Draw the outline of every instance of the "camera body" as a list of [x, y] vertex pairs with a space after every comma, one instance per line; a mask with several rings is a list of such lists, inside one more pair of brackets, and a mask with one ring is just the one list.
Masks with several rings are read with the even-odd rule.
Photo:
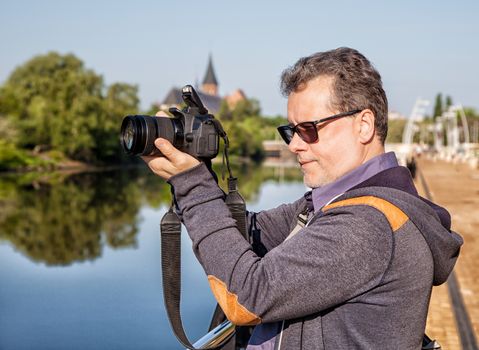
[[126, 116], [123, 120], [121, 128], [121, 143], [123, 148], [126, 153], [131, 155], [162, 156], [161, 152], [155, 147], [154, 142], [158, 137], [164, 138], [170, 141], [174, 147], [199, 159], [212, 159], [218, 154], [219, 148], [219, 132], [217, 122], [204, 106], [194, 88], [190, 85], [186, 85], [182, 90], [182, 98], [186, 105], [185, 109], [171, 108], [168, 110], [173, 116], [172, 118], [168, 117], [141, 115], [132, 115]]

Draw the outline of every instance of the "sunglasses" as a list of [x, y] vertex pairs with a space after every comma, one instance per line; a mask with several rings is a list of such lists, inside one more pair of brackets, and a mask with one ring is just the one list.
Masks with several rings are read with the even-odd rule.
[[361, 112], [361, 110], [354, 110], [350, 111], [341, 113], [314, 121], [308, 121], [296, 124], [295, 126], [287, 125], [279, 126], [277, 129], [283, 140], [288, 144], [290, 143], [295, 133], [297, 133], [301, 139], [305, 142], [309, 144], [314, 143], [318, 141], [318, 134], [316, 126], [317, 124], [336, 119], [344, 117], [353, 115], [357, 113]]

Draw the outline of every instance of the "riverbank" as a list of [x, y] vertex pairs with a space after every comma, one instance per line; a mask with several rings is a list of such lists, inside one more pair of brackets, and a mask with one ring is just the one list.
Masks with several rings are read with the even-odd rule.
[[132, 158], [132, 162], [117, 162], [113, 163], [97, 162], [88, 162], [70, 159], [61, 152], [53, 150], [41, 152], [23, 150], [12, 147], [5, 147], [5, 144], [0, 144], [0, 175], [7, 174], [44, 173], [56, 172], [69, 173], [73, 174], [76, 173], [108, 170], [112, 169], [138, 166], [142, 163]]
[[4, 169], [0, 170], [0, 176], [7, 176], [13, 174], [25, 175], [26, 174], [39, 174], [60, 173], [68, 175], [86, 172], [90, 172], [103, 171], [127, 167], [133, 167], [140, 166], [137, 164], [127, 165], [121, 164], [110, 165], [104, 164], [92, 164], [71, 160], [53, 164], [34, 166], [28, 166], [10, 169]]
[[[32, 152], [24, 153], [28, 155], [23, 155], [21, 160], [17, 156], [13, 162], [2, 162], [0, 156], [0, 175], [12, 173], [41, 173], [56, 172], [75, 173], [108, 170], [122, 168], [138, 167], [143, 165], [139, 158], [131, 156], [132, 162], [102, 163], [89, 163], [70, 159], [58, 152], [53, 151], [36, 154]], [[264, 164], [266, 166], [270, 165], [268, 162], [269, 158], [257, 160], [247, 157], [243, 157], [235, 155], [230, 155], [229, 159], [231, 166], [239, 166]], [[223, 162], [223, 154], [218, 154], [211, 162], [216, 166], [220, 166]], [[282, 160], [278, 158], [276, 163], [272, 163], [272, 167], [283, 164]]]
[[91, 165], [84, 162], [73, 160], [68, 158], [61, 152], [53, 150], [41, 152], [21, 149], [16, 148], [14, 145], [4, 142], [0, 142], [0, 173], [11, 172], [37, 172], [77, 168], [88, 169]]

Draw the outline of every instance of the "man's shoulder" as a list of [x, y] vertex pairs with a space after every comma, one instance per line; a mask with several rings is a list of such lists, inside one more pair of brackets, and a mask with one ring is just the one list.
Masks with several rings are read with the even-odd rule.
[[[387, 223], [393, 232], [397, 230], [405, 224], [409, 218], [407, 214], [397, 205], [390, 199], [394, 197], [396, 190], [390, 191], [387, 189], [384, 191], [377, 191], [378, 187], [373, 188], [363, 188], [349, 192], [347, 192], [322, 208], [321, 213], [323, 215], [331, 214], [335, 216], [342, 214], [346, 214], [355, 219], [352, 225], [357, 225], [358, 220], [361, 220], [363, 226], [376, 226], [382, 222]], [[336, 218], [341, 220], [341, 217]]]
[[332, 203], [348, 201], [361, 201], [361, 199], [367, 202], [374, 202], [375, 200], [380, 202], [387, 203], [387, 206], [391, 208], [394, 207], [406, 213], [406, 215], [411, 216], [411, 214], [419, 212], [422, 215], [431, 215], [437, 217], [436, 211], [430, 204], [417, 194], [413, 194], [396, 188], [376, 186], [369, 187], [364, 187], [351, 190], [346, 192]]
[[[449, 215], [445, 209], [431, 203], [416, 195], [395, 188], [375, 186], [354, 189], [346, 192], [337, 198], [331, 203], [323, 208], [323, 212], [335, 210], [336, 208], [347, 207], [356, 215], [365, 215], [364, 210], [365, 207], [371, 207], [375, 209], [386, 217], [393, 228], [404, 224], [408, 219], [417, 225], [422, 226], [426, 225], [428, 226], [434, 222], [434, 226], [443, 227], [447, 227], [444, 223]], [[357, 207], [355, 210], [350, 207]]]

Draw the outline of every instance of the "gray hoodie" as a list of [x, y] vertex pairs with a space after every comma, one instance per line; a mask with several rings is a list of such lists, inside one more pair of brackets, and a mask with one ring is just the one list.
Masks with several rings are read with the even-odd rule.
[[[315, 214], [310, 223], [291, 238], [284, 240], [296, 223], [296, 216], [307, 205], [305, 197], [258, 215], [258, 223], [267, 254], [262, 258], [255, 253], [249, 243], [240, 235], [223, 200], [223, 194], [203, 164], [170, 179], [184, 223], [193, 242], [193, 248], [208, 277], [213, 293], [229, 319], [236, 324], [249, 325], [284, 321], [281, 338], [275, 341], [283, 349], [419, 349], [424, 330], [432, 285], [443, 283], [453, 268], [462, 240], [457, 234], [449, 231], [447, 212], [409, 192], [406, 182], [394, 181], [404, 175], [401, 166], [388, 170], [347, 192]], [[253, 337], [252, 342], [265, 341]]]

